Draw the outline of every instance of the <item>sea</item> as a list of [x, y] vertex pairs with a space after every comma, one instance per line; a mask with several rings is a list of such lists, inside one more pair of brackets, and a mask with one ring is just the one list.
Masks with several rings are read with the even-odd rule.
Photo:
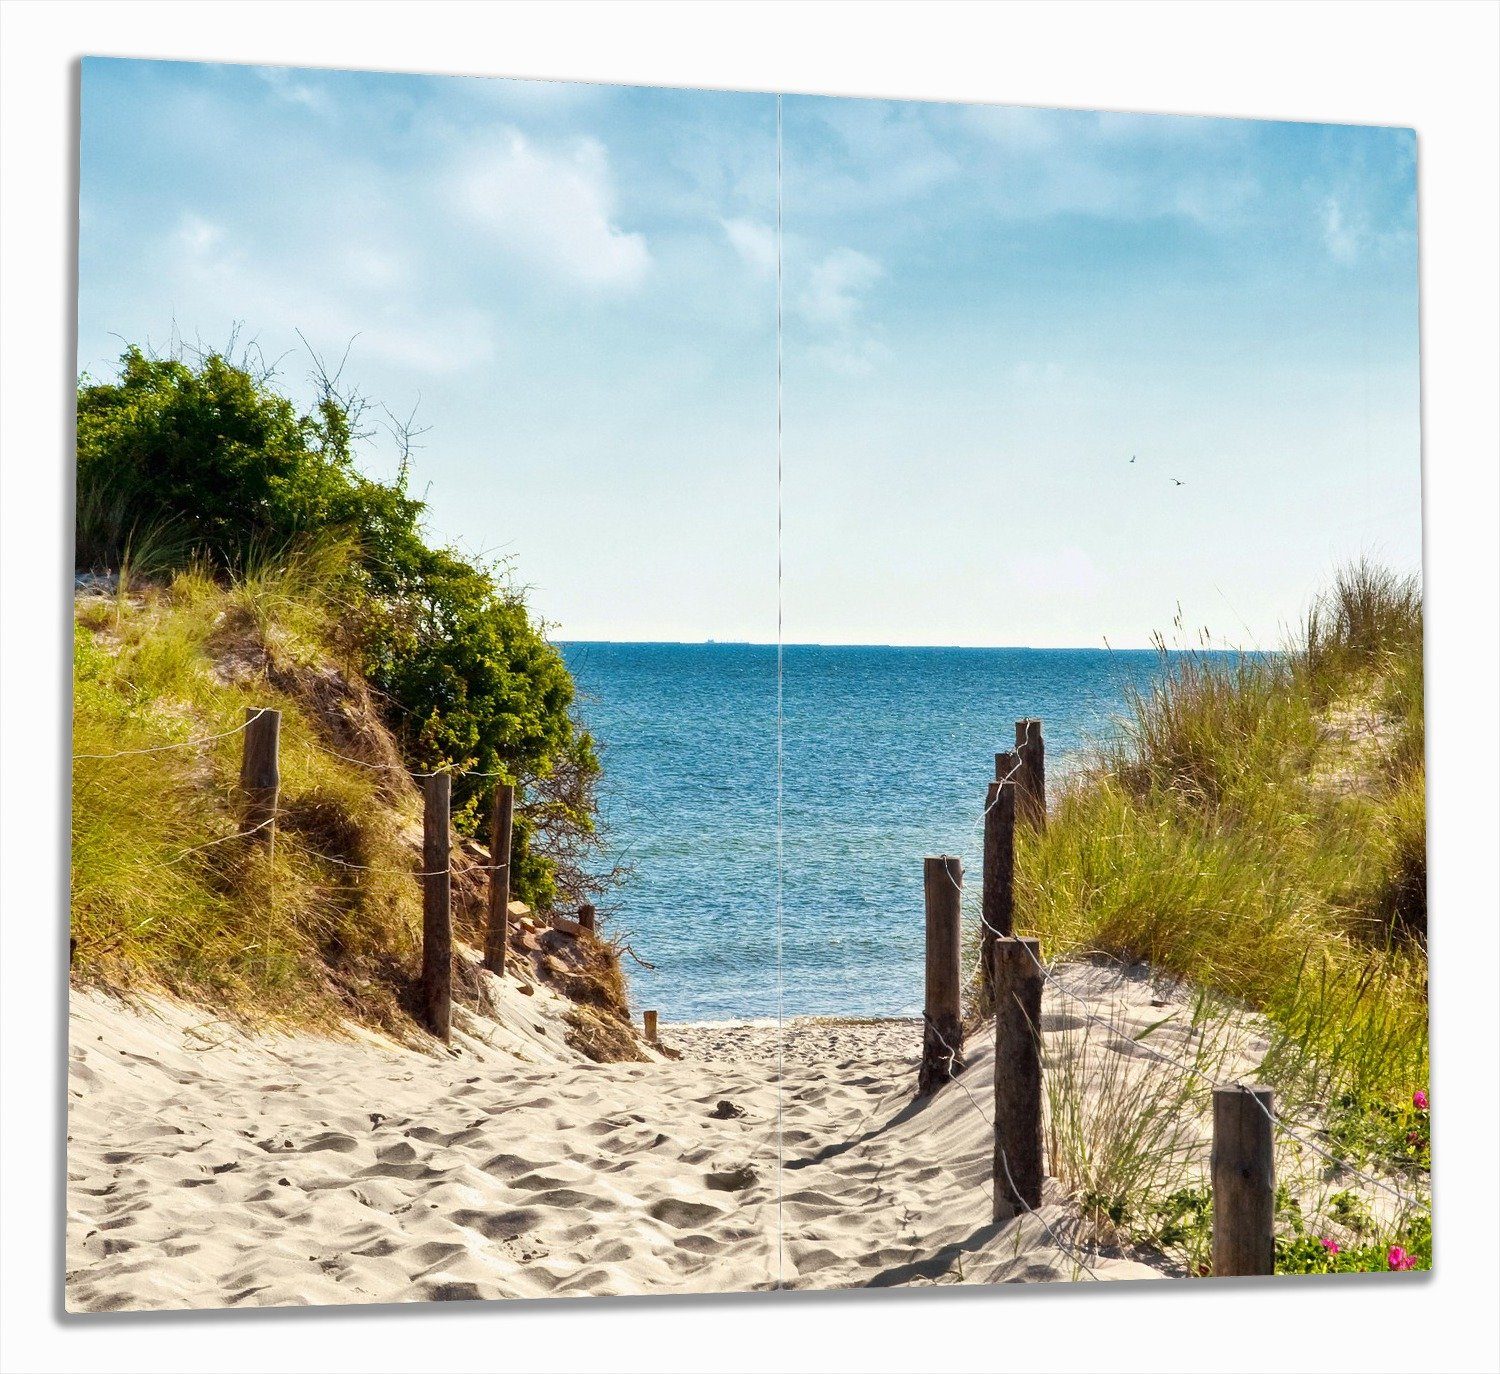
[[791, 645], [784, 647], [778, 826], [777, 651], [775, 645], [569, 642], [560, 646], [578, 687], [578, 713], [601, 747], [600, 812], [612, 856], [630, 867], [629, 878], [600, 905], [605, 930], [631, 948], [624, 960], [634, 1009], [656, 1008], [663, 1022], [755, 1020], [779, 1016], [912, 1016], [920, 1011], [923, 971], [923, 856], [947, 853], [963, 858], [967, 887], [979, 887], [982, 807], [996, 752], [1013, 746], [1018, 717], [1043, 719], [1049, 786], [1076, 770], [1093, 746], [1120, 730], [1129, 691], [1146, 689], [1165, 667], [1154, 650], [878, 647]]

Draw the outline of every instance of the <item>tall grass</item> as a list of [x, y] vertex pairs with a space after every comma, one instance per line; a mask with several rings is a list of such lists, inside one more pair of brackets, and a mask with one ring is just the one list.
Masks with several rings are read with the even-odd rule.
[[1020, 839], [1016, 871], [1018, 924], [1041, 937], [1050, 956], [1097, 951], [1140, 960], [1266, 1013], [1275, 1033], [1265, 1070], [1291, 1099], [1352, 1111], [1409, 1099], [1427, 1075], [1425, 844], [1420, 595], [1416, 582], [1361, 563], [1341, 573], [1314, 606], [1297, 641], [1284, 655], [1248, 655], [1232, 662], [1196, 654], [1166, 657], [1157, 684], [1132, 699], [1122, 737], [1108, 743], [1057, 803], [1045, 834]]
[[1135, 1041], [1150, 1046], [1149, 1034], [1135, 1031], [1127, 1018], [1117, 1013], [1049, 1035], [1046, 1067], [1048, 1160], [1052, 1171], [1071, 1195], [1094, 1239], [1105, 1244], [1140, 1243], [1162, 1246], [1169, 1242], [1176, 1219], [1163, 1209], [1163, 1200], [1199, 1184], [1205, 1160], [1203, 1120], [1208, 1112], [1213, 1082], [1237, 1056], [1244, 1034], [1233, 1013], [1201, 994], [1194, 999], [1180, 1047], [1161, 1059], [1120, 1053], [1119, 1046]]
[[[314, 1022], [352, 1012], [373, 1021], [398, 1025], [403, 969], [413, 968], [421, 907], [410, 872], [416, 807], [378, 775], [343, 762], [323, 748], [306, 702], [274, 686], [269, 666], [290, 656], [316, 657], [329, 612], [312, 593], [320, 575], [316, 565], [294, 560], [275, 571], [268, 563], [226, 587], [192, 570], [159, 584], [80, 602], [75, 642], [72, 915], [75, 973], [113, 983], [151, 984], [263, 1018]], [[237, 729], [248, 705], [280, 708], [282, 793], [276, 849], [240, 837], [236, 789], [241, 743], [238, 733], [198, 747], [159, 748]], [[374, 869], [363, 873], [332, 861]]]
[[1315, 601], [1304, 622], [1300, 655], [1310, 683], [1315, 689], [1336, 687], [1365, 674], [1386, 672], [1399, 660], [1417, 663], [1420, 678], [1422, 630], [1422, 599], [1419, 579], [1380, 567], [1366, 558], [1336, 572], [1332, 587]]
[[183, 565], [190, 557], [190, 541], [183, 530], [169, 519], [143, 520], [135, 511], [128, 493], [80, 472], [75, 497], [75, 568], [95, 572], [131, 567], [140, 575], [160, 574]]

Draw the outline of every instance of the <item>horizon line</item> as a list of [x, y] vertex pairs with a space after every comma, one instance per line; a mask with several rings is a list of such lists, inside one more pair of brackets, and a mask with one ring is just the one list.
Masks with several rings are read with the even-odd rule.
[[[654, 647], [722, 647], [862, 649], [890, 649], [1045, 652], [1161, 652], [1157, 645], [1039, 645], [1017, 644], [897, 644], [866, 642], [792, 641], [761, 641], [729, 639], [605, 639], [560, 637], [552, 642], [561, 645], [592, 645]], [[1167, 653], [1278, 653], [1286, 651], [1234, 645], [1223, 646], [1167, 647]]]

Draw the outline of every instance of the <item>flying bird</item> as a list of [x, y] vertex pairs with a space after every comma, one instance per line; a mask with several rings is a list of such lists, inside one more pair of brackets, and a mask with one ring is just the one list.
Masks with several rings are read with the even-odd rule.
[[1180, 479], [1173, 477], [1169, 479], [1177, 486], [1182, 486], [1186, 483]]
[[1136, 455], [1132, 455], [1131, 459], [1129, 460], [1132, 465], [1136, 462]]

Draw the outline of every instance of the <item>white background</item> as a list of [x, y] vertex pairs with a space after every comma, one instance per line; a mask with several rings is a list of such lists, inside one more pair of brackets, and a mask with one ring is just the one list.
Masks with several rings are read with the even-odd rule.
[[[3, 811], [3, 1266], [0, 1270], [0, 1365], [5, 1370], [754, 1370], [777, 1369], [1495, 1370], [1497, 997], [1497, 620], [1497, 453], [1497, 306], [1500, 10], [1490, 4], [655, 6], [12, 4], [3, 10], [3, 315], [0, 319], [3, 543]], [[570, 1302], [147, 1318], [63, 1319], [60, 1308], [67, 680], [76, 58], [86, 53], [457, 72], [1413, 125], [1420, 135], [1424, 410], [1438, 1272], [1432, 1279], [1111, 1286], [1110, 1292], [1055, 1289]]]

